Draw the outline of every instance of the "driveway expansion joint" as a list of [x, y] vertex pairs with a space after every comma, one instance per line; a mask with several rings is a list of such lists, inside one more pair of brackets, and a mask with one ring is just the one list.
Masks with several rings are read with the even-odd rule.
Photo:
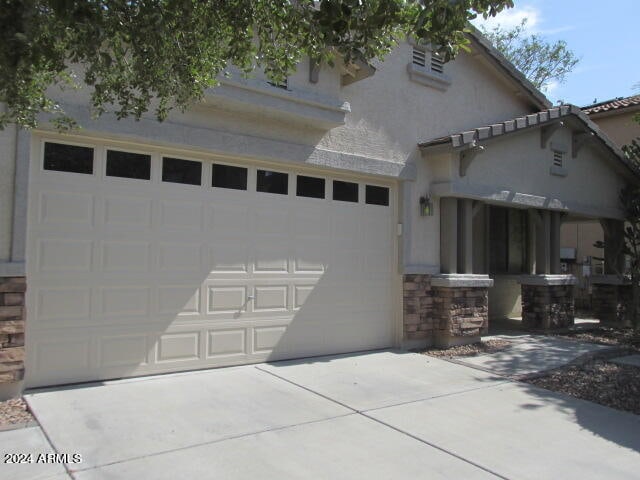
[[255, 368], [261, 371], [304, 390], [328, 400], [353, 411], [353, 414], [360, 415], [369, 420], [391, 429], [423, 444], [436, 449], [474, 467], [482, 470], [498, 478], [505, 480], [512, 480], [490, 469], [465, 458], [442, 447], [438, 446], [408, 432], [380, 420], [367, 414], [367, 412], [400, 406], [413, 403], [465, 393], [473, 391], [492, 388], [513, 382], [506, 381], [493, 385], [481, 387], [453, 393], [412, 401], [366, 410], [359, 410], [321, 393], [292, 381], [274, 373], [256, 366]]

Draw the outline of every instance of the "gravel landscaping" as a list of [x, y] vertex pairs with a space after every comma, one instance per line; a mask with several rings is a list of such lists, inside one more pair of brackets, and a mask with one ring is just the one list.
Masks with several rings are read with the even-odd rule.
[[632, 366], [614, 364], [602, 358], [595, 358], [578, 365], [564, 367], [544, 376], [527, 380], [530, 384], [553, 391], [562, 393], [610, 407], [640, 415], [640, 368]]
[[15, 399], [11, 399], [0, 403], [0, 427], [6, 426], [8, 425], [23, 424], [34, 421], [34, 418], [28, 410], [26, 402], [20, 398]]
[[640, 351], [640, 333], [628, 328], [614, 328], [597, 326], [592, 328], [578, 330], [578, 329], [560, 333], [555, 333], [552, 335], [569, 339], [573, 339], [579, 341], [599, 344], [613, 346], [626, 346]]
[[499, 339], [491, 339], [493, 340], [482, 341], [467, 345], [463, 345], [444, 348], [431, 347], [419, 352], [421, 353], [436, 357], [454, 358], [455, 357], [467, 357], [490, 353], [495, 353], [506, 349], [511, 346], [511, 342]]

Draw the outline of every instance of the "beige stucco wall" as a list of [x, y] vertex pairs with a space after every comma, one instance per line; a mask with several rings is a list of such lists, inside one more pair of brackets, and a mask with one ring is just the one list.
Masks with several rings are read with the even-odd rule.
[[[304, 163], [356, 170], [361, 169], [367, 173], [409, 178], [399, 190], [406, 208], [400, 222], [405, 225], [404, 265], [416, 266], [421, 271], [439, 269], [439, 239], [438, 200], [434, 199], [436, 209], [434, 217], [419, 217], [418, 198], [428, 193], [435, 176], [431, 163], [422, 157], [417, 147], [418, 143], [465, 129], [511, 118], [534, 111], [535, 107], [525, 97], [514, 94], [514, 86], [478, 55], [463, 54], [445, 66], [445, 72], [451, 79], [451, 85], [444, 91], [412, 81], [406, 69], [411, 60], [411, 45], [403, 44], [376, 65], [376, 75], [343, 87], [340, 80], [341, 70], [324, 65], [315, 84], [309, 82], [308, 64], [304, 61], [289, 79], [290, 95], [304, 95], [328, 101], [347, 102], [351, 111], [344, 116], [344, 124], [328, 129], [269, 111], [260, 101], [250, 105], [233, 104], [208, 95], [206, 103], [195, 106], [184, 114], [173, 112], [165, 123], [159, 124], [148, 114], [139, 122], [129, 119], [117, 121], [110, 114], [91, 121], [87, 107], [87, 92], [56, 92], [67, 110], [82, 122], [82, 134], [167, 144], [233, 156]], [[263, 78], [258, 71], [250, 81], [259, 81]]]
[[519, 317], [522, 311], [521, 298], [521, 286], [517, 280], [517, 276], [505, 275], [493, 275], [494, 285], [489, 291], [488, 315], [490, 319], [499, 319], [513, 317]]
[[[580, 149], [577, 158], [573, 158], [571, 152], [571, 129], [566, 127], [556, 132], [545, 149], [541, 148], [540, 129], [530, 129], [484, 143], [485, 150], [474, 159], [467, 171], [466, 176], [451, 179], [460, 190], [502, 193], [503, 201], [524, 207], [529, 200], [539, 208], [549, 208], [579, 213], [592, 217], [619, 214], [618, 193], [626, 180], [619, 166], [620, 162], [602, 150], [599, 144], [595, 142]], [[549, 172], [553, 162], [553, 149], [565, 149], [564, 164], [567, 176], [554, 175]]]
[[15, 127], [10, 126], [0, 131], [0, 263], [6, 262], [10, 261], [13, 212], [15, 165], [16, 131]]
[[640, 137], [640, 124], [634, 121], [632, 118], [640, 112], [640, 108], [628, 108], [619, 112], [607, 113], [600, 115], [594, 115], [590, 116], [591, 120], [595, 122], [616, 144], [620, 146], [628, 144], [634, 139]]

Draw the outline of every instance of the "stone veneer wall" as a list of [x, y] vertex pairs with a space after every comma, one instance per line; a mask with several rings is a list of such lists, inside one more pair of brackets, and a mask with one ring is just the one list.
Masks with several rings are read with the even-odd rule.
[[624, 326], [628, 324], [628, 320], [626, 314], [626, 305], [631, 299], [632, 294], [630, 285], [603, 284], [595, 283], [592, 286], [592, 308], [595, 316], [603, 323], [620, 326]]
[[[465, 343], [465, 337], [470, 341], [476, 341], [477, 337], [487, 333], [488, 329], [488, 288], [484, 287], [434, 287], [432, 291], [434, 300], [434, 314], [439, 323], [436, 338], [436, 343], [443, 346], [454, 344]], [[471, 337], [476, 337], [472, 340]]]
[[0, 277], [0, 384], [15, 382], [23, 379], [24, 375], [25, 340], [25, 303], [26, 281], [24, 277]]
[[423, 340], [433, 339], [435, 335], [436, 324], [433, 312], [433, 299], [431, 289], [431, 275], [405, 275], [403, 286], [403, 316], [404, 338], [408, 340]]
[[404, 302], [404, 336], [406, 340], [425, 340], [426, 345], [436, 344], [443, 345], [455, 344], [476, 341], [477, 337], [487, 332], [488, 326], [488, 287], [453, 287], [431, 286], [431, 275], [405, 275], [404, 280], [403, 298]]
[[534, 285], [522, 284], [522, 323], [526, 328], [543, 329], [568, 327], [574, 324], [574, 285]]

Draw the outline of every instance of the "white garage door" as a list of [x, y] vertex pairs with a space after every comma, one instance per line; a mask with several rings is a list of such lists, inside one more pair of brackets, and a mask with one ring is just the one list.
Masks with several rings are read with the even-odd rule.
[[36, 386], [121, 377], [387, 347], [393, 344], [394, 186], [315, 172], [302, 174], [287, 170], [197, 158], [173, 152], [115, 147], [104, 144], [71, 144], [54, 139], [40, 142], [34, 149], [29, 190], [28, 257], [27, 386]]

